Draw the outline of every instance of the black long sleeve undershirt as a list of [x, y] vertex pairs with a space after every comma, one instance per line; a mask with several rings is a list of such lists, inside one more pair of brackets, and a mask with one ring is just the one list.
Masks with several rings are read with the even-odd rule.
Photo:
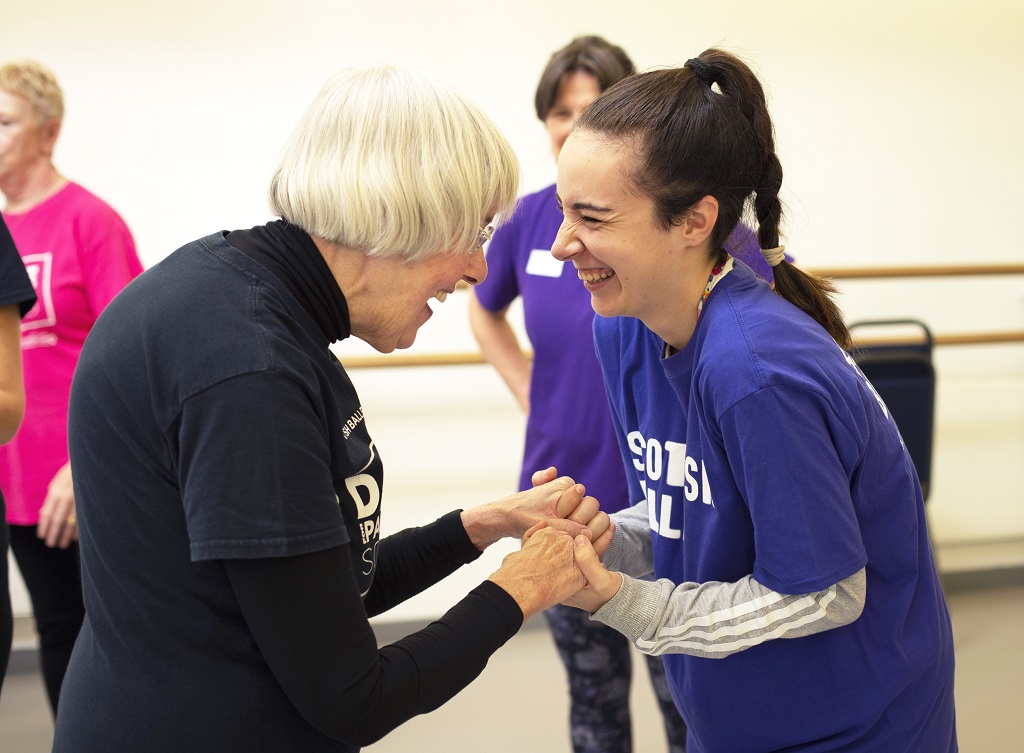
[[378, 552], [378, 569], [365, 605], [359, 595], [348, 545], [294, 557], [224, 561], [226, 570], [244, 616], [265, 660], [293, 705], [310, 724], [328, 736], [356, 747], [371, 744], [408, 719], [439, 707], [479, 675], [490, 656], [521, 628], [524, 616], [512, 596], [488, 580], [479, 585], [439, 620], [398, 642], [378, 649], [367, 613], [377, 614], [427, 588], [479, 554], [466, 535], [457, 511], [426, 527], [406, 530], [382, 540]]
[[463, 565], [478, 559], [482, 552], [473, 545], [461, 521], [461, 510], [456, 510], [425, 526], [406, 529], [382, 539], [378, 547], [376, 568], [373, 587], [364, 599], [365, 610], [372, 617], [384, 612], [442, 580]]

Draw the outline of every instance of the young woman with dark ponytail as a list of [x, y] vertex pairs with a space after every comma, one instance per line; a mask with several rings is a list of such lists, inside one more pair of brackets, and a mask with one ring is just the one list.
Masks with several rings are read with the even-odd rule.
[[[617, 528], [602, 562], [590, 544], [578, 538], [575, 555], [590, 584], [570, 602], [624, 633], [644, 653], [664, 655], [673, 694], [689, 726], [688, 751], [956, 751], [951, 626], [928, 541], [921, 490], [913, 465], [887, 409], [847, 353], [851, 339], [827, 283], [789, 265], [779, 241], [781, 169], [762, 87], [747, 64], [714, 48], [678, 68], [637, 74], [610, 88], [583, 113], [560, 153], [557, 189], [565, 218], [552, 252], [557, 258], [572, 261], [597, 313], [594, 336], [636, 506], [612, 516]], [[724, 251], [724, 242], [744, 214], [756, 220], [762, 253], [774, 269], [775, 291]], [[653, 571], [656, 582], [637, 579]]]

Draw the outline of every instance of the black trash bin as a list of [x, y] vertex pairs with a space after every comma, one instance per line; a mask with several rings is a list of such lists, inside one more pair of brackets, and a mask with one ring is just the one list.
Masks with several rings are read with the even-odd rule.
[[[933, 449], [936, 376], [932, 358], [933, 338], [929, 328], [917, 319], [866, 321], [854, 323], [848, 326], [856, 341], [858, 332], [876, 334], [877, 338], [855, 346], [851, 355], [889, 409], [903, 438], [917, 471], [924, 499], [929, 496]], [[895, 336], [886, 333], [897, 332]]]

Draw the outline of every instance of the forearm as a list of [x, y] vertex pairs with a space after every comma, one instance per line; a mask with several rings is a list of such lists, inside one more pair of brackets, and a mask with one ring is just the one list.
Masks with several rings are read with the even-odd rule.
[[591, 617], [627, 635], [637, 649], [646, 654], [680, 653], [708, 658], [722, 658], [772, 639], [801, 637], [840, 627], [856, 620], [862, 612], [866, 595], [866, 573], [862, 570], [824, 590], [809, 594], [787, 595], [772, 591], [749, 576], [735, 582], [684, 583], [677, 586], [667, 580], [641, 581], [624, 575], [618, 593]]
[[470, 324], [483, 356], [497, 371], [509, 388], [524, 412], [529, 411], [529, 386], [531, 370], [530, 361], [521, 349], [518, 339], [506, 316], [506, 311], [494, 312], [485, 309], [473, 295], [470, 300], [469, 311]]
[[368, 615], [372, 616], [382, 613], [440, 581], [462, 566], [478, 558], [482, 550], [474, 545], [462, 523], [462, 511], [454, 511], [425, 526], [406, 529], [381, 540], [377, 554], [377, 568], [374, 578], [374, 586], [364, 601]]
[[19, 427], [24, 414], [24, 402], [23, 393], [14, 393], [0, 389], [0, 444], [4, 444], [13, 438]]
[[471, 683], [484, 669], [491, 655], [504, 645], [523, 626], [523, 614], [510, 595], [492, 583], [484, 582], [473, 590], [442, 617], [425, 628], [379, 650], [379, 676], [376, 680], [364, 678], [354, 693], [356, 699], [363, 699], [364, 706], [355, 713], [350, 713], [351, 725], [359, 729], [353, 740], [360, 745], [371, 744], [410, 718], [436, 709]]
[[393, 644], [379, 649], [362, 604], [352, 571], [348, 545], [307, 555], [261, 560], [231, 560], [224, 562], [236, 598], [260, 652], [284, 692], [300, 714], [315, 728], [333, 739], [360, 746], [370, 744], [411, 717], [438, 707], [480, 674], [490, 656], [520, 628], [524, 615], [510, 596], [492, 583], [482, 583], [434, 624]]
[[603, 564], [610, 570], [617, 571], [639, 579], [648, 576], [653, 572], [653, 556], [648, 507], [646, 500], [642, 500], [629, 507], [614, 513], [610, 516], [615, 525], [615, 532], [611, 543], [601, 559]]
[[0, 306], [0, 444], [6, 443], [14, 436], [23, 418], [25, 402], [22, 369], [20, 334], [20, 313], [17, 305]]

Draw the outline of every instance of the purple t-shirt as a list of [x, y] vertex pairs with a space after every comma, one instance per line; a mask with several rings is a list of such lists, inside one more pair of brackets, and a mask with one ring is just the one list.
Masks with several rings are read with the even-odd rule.
[[[589, 293], [580, 281], [573, 266], [555, 260], [550, 250], [562, 221], [554, 185], [520, 199], [514, 218], [496, 232], [487, 252], [488, 276], [475, 290], [481, 305], [489, 311], [501, 311], [521, 295], [527, 334], [534, 352], [530, 389], [530, 405], [519, 489], [530, 489], [532, 472], [553, 465], [587, 487], [588, 493], [598, 498], [604, 511], [612, 513], [636, 501], [630, 498], [600, 368], [595, 353], [592, 334], [594, 314]], [[762, 277], [770, 277], [770, 269], [761, 257], [754, 233], [740, 225], [727, 242], [727, 249]]]

